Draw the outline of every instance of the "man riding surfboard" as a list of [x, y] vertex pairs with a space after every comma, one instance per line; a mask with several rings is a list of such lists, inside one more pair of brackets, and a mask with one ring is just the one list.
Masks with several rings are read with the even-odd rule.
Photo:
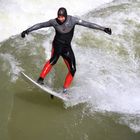
[[61, 55], [68, 68], [68, 73], [65, 80], [63, 87], [63, 93], [67, 93], [67, 89], [68, 89], [72, 81], [76, 71], [76, 63], [74, 54], [71, 46], [71, 42], [73, 37], [75, 25], [79, 25], [93, 29], [95, 29], [103, 31], [111, 35], [112, 32], [110, 28], [108, 28], [98, 25], [97, 24], [85, 21], [73, 16], [69, 15], [67, 15], [67, 11], [65, 8], [61, 7], [60, 9], [59, 7], [57, 14], [57, 18], [41, 23], [36, 24], [26, 30], [21, 33], [21, 37], [23, 38], [31, 32], [38, 29], [48, 27], [54, 27], [56, 33], [52, 44], [52, 48], [51, 57], [46, 63], [37, 81], [40, 84], [44, 84], [43, 81], [46, 76], [50, 71], [52, 69], [53, 65], [55, 65]]

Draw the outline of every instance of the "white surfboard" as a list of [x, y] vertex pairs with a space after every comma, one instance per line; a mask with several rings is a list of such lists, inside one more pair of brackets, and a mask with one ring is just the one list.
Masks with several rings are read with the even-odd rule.
[[27, 80], [33, 84], [35, 86], [44, 91], [46, 92], [44, 93], [47, 93], [56, 97], [64, 101], [68, 101], [69, 100], [67, 96], [65, 96], [61, 93], [56, 93], [58, 92], [53, 91], [48, 87], [46, 85], [42, 85], [38, 84], [38, 83], [28, 76], [23, 72], [21, 72], [21, 74], [25, 79], [26, 77], [26, 81]]

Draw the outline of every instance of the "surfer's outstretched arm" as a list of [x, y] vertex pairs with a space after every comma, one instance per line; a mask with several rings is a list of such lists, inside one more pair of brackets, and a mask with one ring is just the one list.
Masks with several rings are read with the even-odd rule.
[[79, 25], [90, 28], [103, 31], [109, 34], [110, 36], [112, 33], [112, 32], [110, 28], [107, 28], [94, 23], [85, 21], [77, 18], [75, 18], [76, 24]]
[[41, 23], [36, 24], [26, 30], [21, 33], [21, 37], [24, 38], [27, 33], [28, 36], [29, 32], [31, 32], [35, 30], [37, 30], [43, 28], [52, 26], [51, 21], [50, 19], [49, 21]]

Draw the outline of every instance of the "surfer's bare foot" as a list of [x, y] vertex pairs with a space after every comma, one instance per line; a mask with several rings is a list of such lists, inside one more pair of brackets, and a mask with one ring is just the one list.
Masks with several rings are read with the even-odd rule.
[[43, 79], [44, 80], [43, 78], [39, 77], [37, 81], [38, 84], [43, 85], [44, 85]]

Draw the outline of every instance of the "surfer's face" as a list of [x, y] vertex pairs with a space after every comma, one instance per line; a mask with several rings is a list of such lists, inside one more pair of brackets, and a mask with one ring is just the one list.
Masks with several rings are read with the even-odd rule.
[[62, 23], [65, 21], [65, 17], [63, 16], [58, 16], [58, 20]]

